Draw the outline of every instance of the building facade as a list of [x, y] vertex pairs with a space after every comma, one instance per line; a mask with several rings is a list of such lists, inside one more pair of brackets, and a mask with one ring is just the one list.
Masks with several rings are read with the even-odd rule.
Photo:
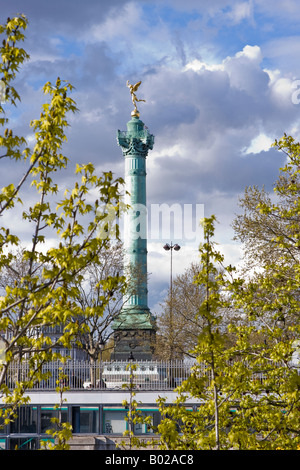
[[[134, 432], [140, 439], [155, 440], [157, 427], [161, 420], [158, 402], [158, 398], [165, 398], [167, 404], [173, 403], [177, 395], [174, 388], [190, 375], [191, 364], [187, 364], [182, 361], [166, 362], [151, 361], [94, 363], [93, 375], [96, 379], [93, 385], [90, 381], [91, 373], [91, 364], [87, 361], [70, 361], [65, 364], [63, 373], [64, 379], [60, 385], [68, 389], [62, 393], [63, 403], [57, 388], [57, 381], [61, 365], [59, 361], [55, 363], [49, 363], [48, 370], [52, 372], [50, 378], [39, 383], [32, 389], [27, 391], [26, 395], [29, 399], [29, 404], [22, 406], [17, 410], [18, 418], [14, 421], [0, 427], [0, 448], [8, 450], [36, 450], [42, 448], [47, 441], [54, 441], [46, 432], [56, 427], [50, 419], [59, 417], [58, 404], [61, 415], [61, 421], [70, 423], [73, 431], [73, 437], [69, 442], [71, 449], [95, 450], [99, 449], [108, 450], [115, 449], [124, 438], [123, 434], [128, 428], [128, 421], [129, 405], [134, 393], [134, 399], [139, 403], [138, 408], [143, 415], [151, 417], [151, 426], [144, 424], [134, 424]], [[11, 368], [7, 378], [7, 385], [13, 389], [14, 377], [19, 376], [22, 370], [22, 376], [26, 377], [26, 369], [25, 364], [19, 364], [15, 369]], [[195, 399], [186, 401], [185, 406], [193, 408], [199, 405]]]

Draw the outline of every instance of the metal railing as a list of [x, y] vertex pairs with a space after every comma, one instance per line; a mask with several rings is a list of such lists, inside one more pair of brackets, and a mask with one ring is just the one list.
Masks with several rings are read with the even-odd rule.
[[[173, 390], [191, 375], [194, 362], [185, 360], [163, 361], [101, 362], [77, 361], [68, 360], [64, 365], [59, 361], [51, 362], [47, 363], [42, 366], [43, 379], [35, 382], [27, 389], [40, 390], [55, 390], [59, 385], [64, 386], [71, 390], [128, 390], [132, 388], [136, 390]], [[6, 377], [6, 386], [11, 389], [15, 388], [17, 382], [30, 380], [32, 373], [29, 362], [15, 362], [10, 364]], [[266, 379], [269, 372], [261, 370], [262, 371], [252, 371], [251, 375], [253, 381], [260, 381], [262, 384]], [[197, 364], [197, 376], [206, 376], [209, 383], [211, 376], [211, 370], [204, 365]], [[300, 369], [297, 365], [298, 374], [300, 374]]]
[[[42, 372], [46, 378], [34, 383], [30, 389], [39, 390], [54, 390], [60, 385], [68, 387], [69, 390], [87, 390], [91, 389], [104, 390], [127, 390], [131, 388], [143, 390], [172, 390], [182, 383], [186, 379], [190, 376], [193, 363], [179, 360], [171, 361], [106, 362], [72, 361], [70, 360], [63, 364], [59, 361], [51, 362], [47, 363], [42, 366]], [[25, 381], [30, 380], [31, 374], [29, 363], [25, 362], [20, 363], [16, 362], [10, 365], [8, 371], [6, 378], [6, 384], [8, 388], [13, 389], [18, 381]]]

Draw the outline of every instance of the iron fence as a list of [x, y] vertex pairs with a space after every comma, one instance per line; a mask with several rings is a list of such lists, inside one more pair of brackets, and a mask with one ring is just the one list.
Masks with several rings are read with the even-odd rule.
[[[57, 361], [46, 363], [42, 366], [43, 379], [31, 383], [27, 389], [42, 390], [55, 390], [58, 386], [63, 386], [70, 390], [128, 390], [132, 388], [138, 390], [173, 390], [191, 375], [194, 362], [185, 360], [163, 361], [101, 362], [79, 361], [68, 360], [64, 363]], [[15, 362], [10, 364], [6, 376], [6, 386], [11, 389], [15, 388], [17, 382], [31, 380], [32, 372], [29, 362]], [[206, 376], [209, 383], [211, 377], [211, 370], [204, 365], [197, 364], [197, 376]], [[263, 382], [270, 371], [251, 371], [252, 380]], [[296, 366], [298, 373], [300, 373], [300, 367]], [[275, 364], [271, 369], [277, 368]]]
[[[172, 390], [179, 385], [190, 376], [193, 363], [184, 361], [176, 360], [178, 361], [170, 361], [106, 362], [72, 361], [67, 361], [64, 365], [59, 361], [50, 362], [43, 365], [42, 368], [43, 379], [35, 382], [29, 389], [40, 390], [54, 390], [60, 386], [64, 386], [71, 390], [95, 389], [102, 390], [127, 390], [131, 388], [145, 390]], [[19, 363], [15, 362], [10, 365], [6, 377], [6, 385], [12, 390], [18, 381], [29, 381], [32, 374], [32, 370], [28, 362]]]

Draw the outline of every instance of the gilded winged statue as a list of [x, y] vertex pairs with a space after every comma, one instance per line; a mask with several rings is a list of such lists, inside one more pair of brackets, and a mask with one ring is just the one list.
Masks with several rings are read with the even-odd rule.
[[146, 102], [145, 100], [137, 98], [135, 93], [139, 87], [142, 82], [140, 81], [135, 84], [136, 85], [131, 85], [127, 79], [127, 86], [130, 90], [131, 95], [133, 104], [134, 104], [134, 111], [132, 114], [134, 113], [138, 115], [138, 112], [136, 102], [142, 102], [140, 101]]

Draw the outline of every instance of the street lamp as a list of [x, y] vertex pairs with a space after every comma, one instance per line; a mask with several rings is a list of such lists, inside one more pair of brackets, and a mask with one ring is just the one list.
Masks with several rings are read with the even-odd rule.
[[[175, 251], [179, 251], [181, 247], [177, 244], [172, 245], [172, 241], [170, 245], [168, 243], [163, 246], [163, 248], [167, 251], [171, 251], [171, 256], [170, 275], [170, 319], [171, 329], [173, 329], [173, 316], [172, 305], [173, 301], [172, 284], [172, 256], [173, 248]], [[173, 359], [173, 337], [172, 335], [171, 344], [171, 348], [170, 359]]]

